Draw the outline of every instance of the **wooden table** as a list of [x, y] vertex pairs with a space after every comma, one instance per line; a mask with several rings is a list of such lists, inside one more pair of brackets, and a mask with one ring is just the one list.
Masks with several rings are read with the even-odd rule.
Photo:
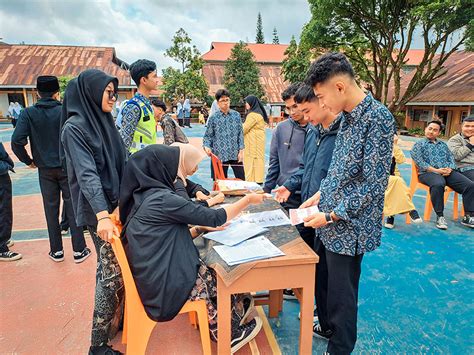
[[217, 299], [218, 309], [218, 354], [230, 354], [231, 330], [231, 294], [270, 290], [270, 302], [271, 313], [278, 312], [279, 295], [281, 289], [292, 288], [297, 292], [300, 300], [300, 308], [301, 312], [299, 350], [299, 354], [312, 354], [312, 336], [314, 296], [315, 272], [315, 264], [320, 260], [317, 256], [300, 237], [300, 242], [284, 250], [285, 256], [258, 261], [255, 266], [228, 286], [224, 283], [218, 270], [216, 269], [218, 285]]

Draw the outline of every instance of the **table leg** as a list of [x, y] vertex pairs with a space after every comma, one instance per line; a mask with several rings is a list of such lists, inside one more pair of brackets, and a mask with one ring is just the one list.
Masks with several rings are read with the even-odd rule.
[[231, 353], [231, 349], [230, 345], [231, 339], [231, 295], [227, 291], [225, 285], [218, 279], [217, 307], [218, 311], [218, 339], [217, 346], [219, 355], [226, 355]]
[[278, 317], [279, 313], [280, 303], [280, 294], [281, 290], [270, 290], [269, 293], [269, 317], [272, 318]]
[[[301, 290], [302, 298], [300, 305], [301, 316], [300, 321], [300, 327], [299, 354], [312, 354], [312, 333], [313, 317], [314, 295], [314, 282], [312, 279], [311, 282], [306, 282], [304, 286], [299, 290]], [[314, 275], [314, 270], [313, 272], [309, 275]]]

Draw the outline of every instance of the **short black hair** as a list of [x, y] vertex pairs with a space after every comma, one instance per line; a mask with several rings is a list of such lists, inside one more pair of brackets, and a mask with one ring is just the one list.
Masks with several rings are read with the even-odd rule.
[[344, 54], [336, 52], [329, 52], [319, 57], [316, 61], [312, 63], [308, 71], [307, 76], [305, 83], [309, 85], [314, 86], [319, 83], [323, 83], [327, 81], [333, 77], [340, 74], [344, 74], [348, 75], [352, 78], [356, 77], [355, 76], [352, 66]]
[[162, 101], [158, 99], [152, 99], [151, 104], [156, 107], [161, 108], [166, 112], [167, 108], [165, 103]]
[[294, 101], [298, 104], [304, 103], [307, 102], [312, 102], [317, 100], [317, 98], [312, 87], [308, 85], [303, 84], [300, 87], [296, 92], [294, 96]]
[[37, 92], [41, 99], [42, 98], [52, 98], [58, 91], [51, 92], [47, 92], [37, 91]]
[[472, 114], [466, 117], [462, 120], [462, 123], [467, 122], [474, 122], [474, 114]]
[[296, 95], [297, 90], [304, 84], [300, 82], [296, 82], [298, 83], [294, 83], [289, 86], [282, 92], [281, 97], [283, 101], [285, 101]]
[[156, 66], [155, 62], [145, 59], [141, 59], [136, 61], [130, 65], [130, 74], [137, 87], [140, 85], [140, 79], [143, 77], [147, 77], [147, 75], [156, 70]]
[[429, 126], [431, 124], [435, 124], [439, 126], [440, 128], [440, 132], [444, 127], [444, 126], [442, 122], [438, 120], [432, 120], [428, 122], [427, 126]]
[[215, 99], [218, 101], [223, 97], [225, 96], [230, 98], [230, 94], [228, 90], [226, 89], [218, 89], [215, 95]]

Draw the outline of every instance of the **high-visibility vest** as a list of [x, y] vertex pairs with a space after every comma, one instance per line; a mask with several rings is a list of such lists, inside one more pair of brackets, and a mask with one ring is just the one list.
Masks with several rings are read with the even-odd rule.
[[154, 114], [152, 110], [141, 100], [139, 99], [133, 98], [130, 100], [139, 105], [141, 113], [140, 119], [136, 127], [133, 137], [132, 143], [129, 149], [130, 153], [132, 154], [142, 149], [150, 144], [156, 144], [156, 122], [154, 118]]

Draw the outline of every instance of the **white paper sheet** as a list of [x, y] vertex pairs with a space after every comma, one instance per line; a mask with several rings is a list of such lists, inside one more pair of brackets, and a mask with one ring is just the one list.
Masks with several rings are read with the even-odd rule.
[[246, 222], [251, 223], [256, 226], [263, 227], [269, 227], [285, 225], [290, 225], [290, 219], [286, 215], [280, 208], [276, 210], [259, 212], [257, 213], [242, 214], [239, 218], [231, 223], [242, 223]]
[[218, 242], [228, 246], [232, 246], [257, 235], [263, 233], [268, 230], [268, 229], [246, 222], [243, 223], [231, 224], [228, 228], [222, 231], [217, 231], [208, 233], [203, 235], [204, 238], [210, 239]]
[[228, 246], [224, 245], [218, 246], [214, 246], [214, 248], [224, 261], [230, 266], [252, 261], [270, 258], [285, 255], [282, 251], [273, 244], [264, 236], [260, 236], [242, 242], [234, 246]]
[[305, 218], [319, 212], [319, 210], [318, 206], [311, 206], [311, 207], [300, 209], [291, 209], [289, 210], [291, 223], [293, 225], [304, 223], [304, 218]]
[[261, 190], [262, 188], [260, 185], [254, 182], [235, 180], [219, 180], [219, 185], [224, 187], [229, 190]]

